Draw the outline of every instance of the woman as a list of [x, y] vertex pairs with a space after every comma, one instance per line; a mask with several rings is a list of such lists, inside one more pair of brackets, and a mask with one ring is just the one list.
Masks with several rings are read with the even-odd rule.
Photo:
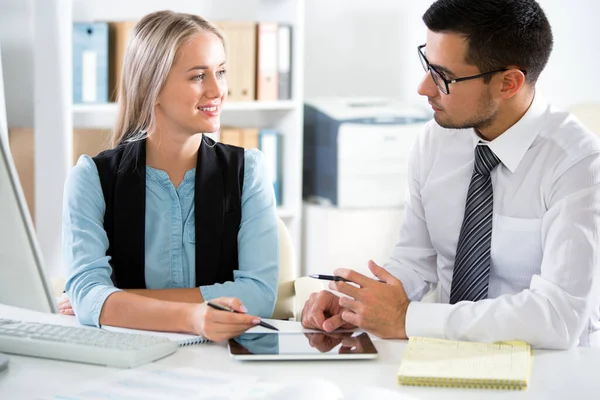
[[[134, 27], [125, 56], [119, 91], [119, 112], [113, 135], [113, 148], [93, 158], [82, 156], [70, 173], [65, 186], [63, 214], [63, 252], [69, 271], [65, 298], [58, 306], [63, 314], [76, 314], [81, 324], [117, 326], [140, 329], [195, 333], [217, 341], [236, 336], [260, 322], [256, 316], [270, 317], [275, 304], [278, 275], [277, 218], [273, 189], [268, 179], [262, 152], [215, 143], [198, 132], [216, 132], [219, 128], [221, 107], [227, 93], [224, 38], [212, 24], [198, 16], [164, 11], [147, 15]], [[240, 313], [220, 311], [206, 306], [209, 300], [234, 309]]]

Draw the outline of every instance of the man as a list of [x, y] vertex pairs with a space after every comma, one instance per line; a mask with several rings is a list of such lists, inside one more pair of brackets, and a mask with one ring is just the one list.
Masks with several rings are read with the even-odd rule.
[[[385, 339], [424, 336], [475, 341], [523, 340], [537, 347], [566, 349], [577, 345], [600, 347], [600, 145], [595, 137], [570, 115], [550, 107], [535, 91], [535, 84], [550, 55], [553, 42], [551, 28], [544, 13], [535, 0], [437, 0], [422, 17], [428, 28], [427, 43], [417, 49], [426, 72], [417, 92], [427, 97], [435, 115], [415, 144], [411, 158], [405, 221], [390, 261], [382, 268], [371, 261], [368, 266], [379, 282], [351, 270], [339, 269], [334, 273], [355, 283], [332, 282], [329, 287], [348, 296], [340, 298], [328, 291], [313, 294], [303, 309], [303, 326], [331, 331], [341, 327], [357, 326]], [[440, 303], [420, 303], [421, 298], [439, 285]]]

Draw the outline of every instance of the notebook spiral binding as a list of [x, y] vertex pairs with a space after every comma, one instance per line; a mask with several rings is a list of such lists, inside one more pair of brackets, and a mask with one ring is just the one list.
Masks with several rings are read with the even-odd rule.
[[191, 346], [199, 344], [203, 344], [211, 342], [211, 341], [205, 338], [198, 336], [200, 337], [187, 339], [178, 342], [177, 345], [179, 347], [184, 347]]

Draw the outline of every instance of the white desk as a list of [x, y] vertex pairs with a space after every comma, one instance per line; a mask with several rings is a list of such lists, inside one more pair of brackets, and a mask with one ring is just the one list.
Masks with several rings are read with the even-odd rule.
[[[351, 393], [358, 388], [366, 386], [391, 389], [398, 393], [398, 399], [493, 399], [497, 398], [526, 399], [596, 399], [600, 397], [600, 349], [579, 348], [560, 352], [536, 350], [533, 360], [532, 374], [529, 390], [516, 392], [485, 390], [407, 387], [398, 385], [396, 376], [406, 344], [406, 341], [391, 341], [375, 340], [380, 355], [377, 360], [300, 362], [284, 361], [266, 361], [246, 362], [230, 360], [225, 344], [208, 344], [185, 348], [156, 363], [163, 366], [180, 367], [191, 367], [256, 376], [264, 382], [290, 381], [305, 378], [325, 378], [339, 385], [345, 393]], [[0, 399], [27, 399], [64, 392], [65, 387], [90, 381], [107, 376], [115, 371], [111, 368], [9, 355], [11, 360], [8, 369], [0, 374]], [[62, 317], [66, 324], [76, 324], [74, 317]]]

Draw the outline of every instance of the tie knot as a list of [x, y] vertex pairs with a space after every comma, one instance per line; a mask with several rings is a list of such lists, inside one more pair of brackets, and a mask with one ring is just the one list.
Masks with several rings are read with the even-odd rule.
[[475, 162], [474, 169], [478, 174], [487, 176], [497, 166], [500, 161], [499, 159], [487, 145], [478, 144], [475, 149]]

